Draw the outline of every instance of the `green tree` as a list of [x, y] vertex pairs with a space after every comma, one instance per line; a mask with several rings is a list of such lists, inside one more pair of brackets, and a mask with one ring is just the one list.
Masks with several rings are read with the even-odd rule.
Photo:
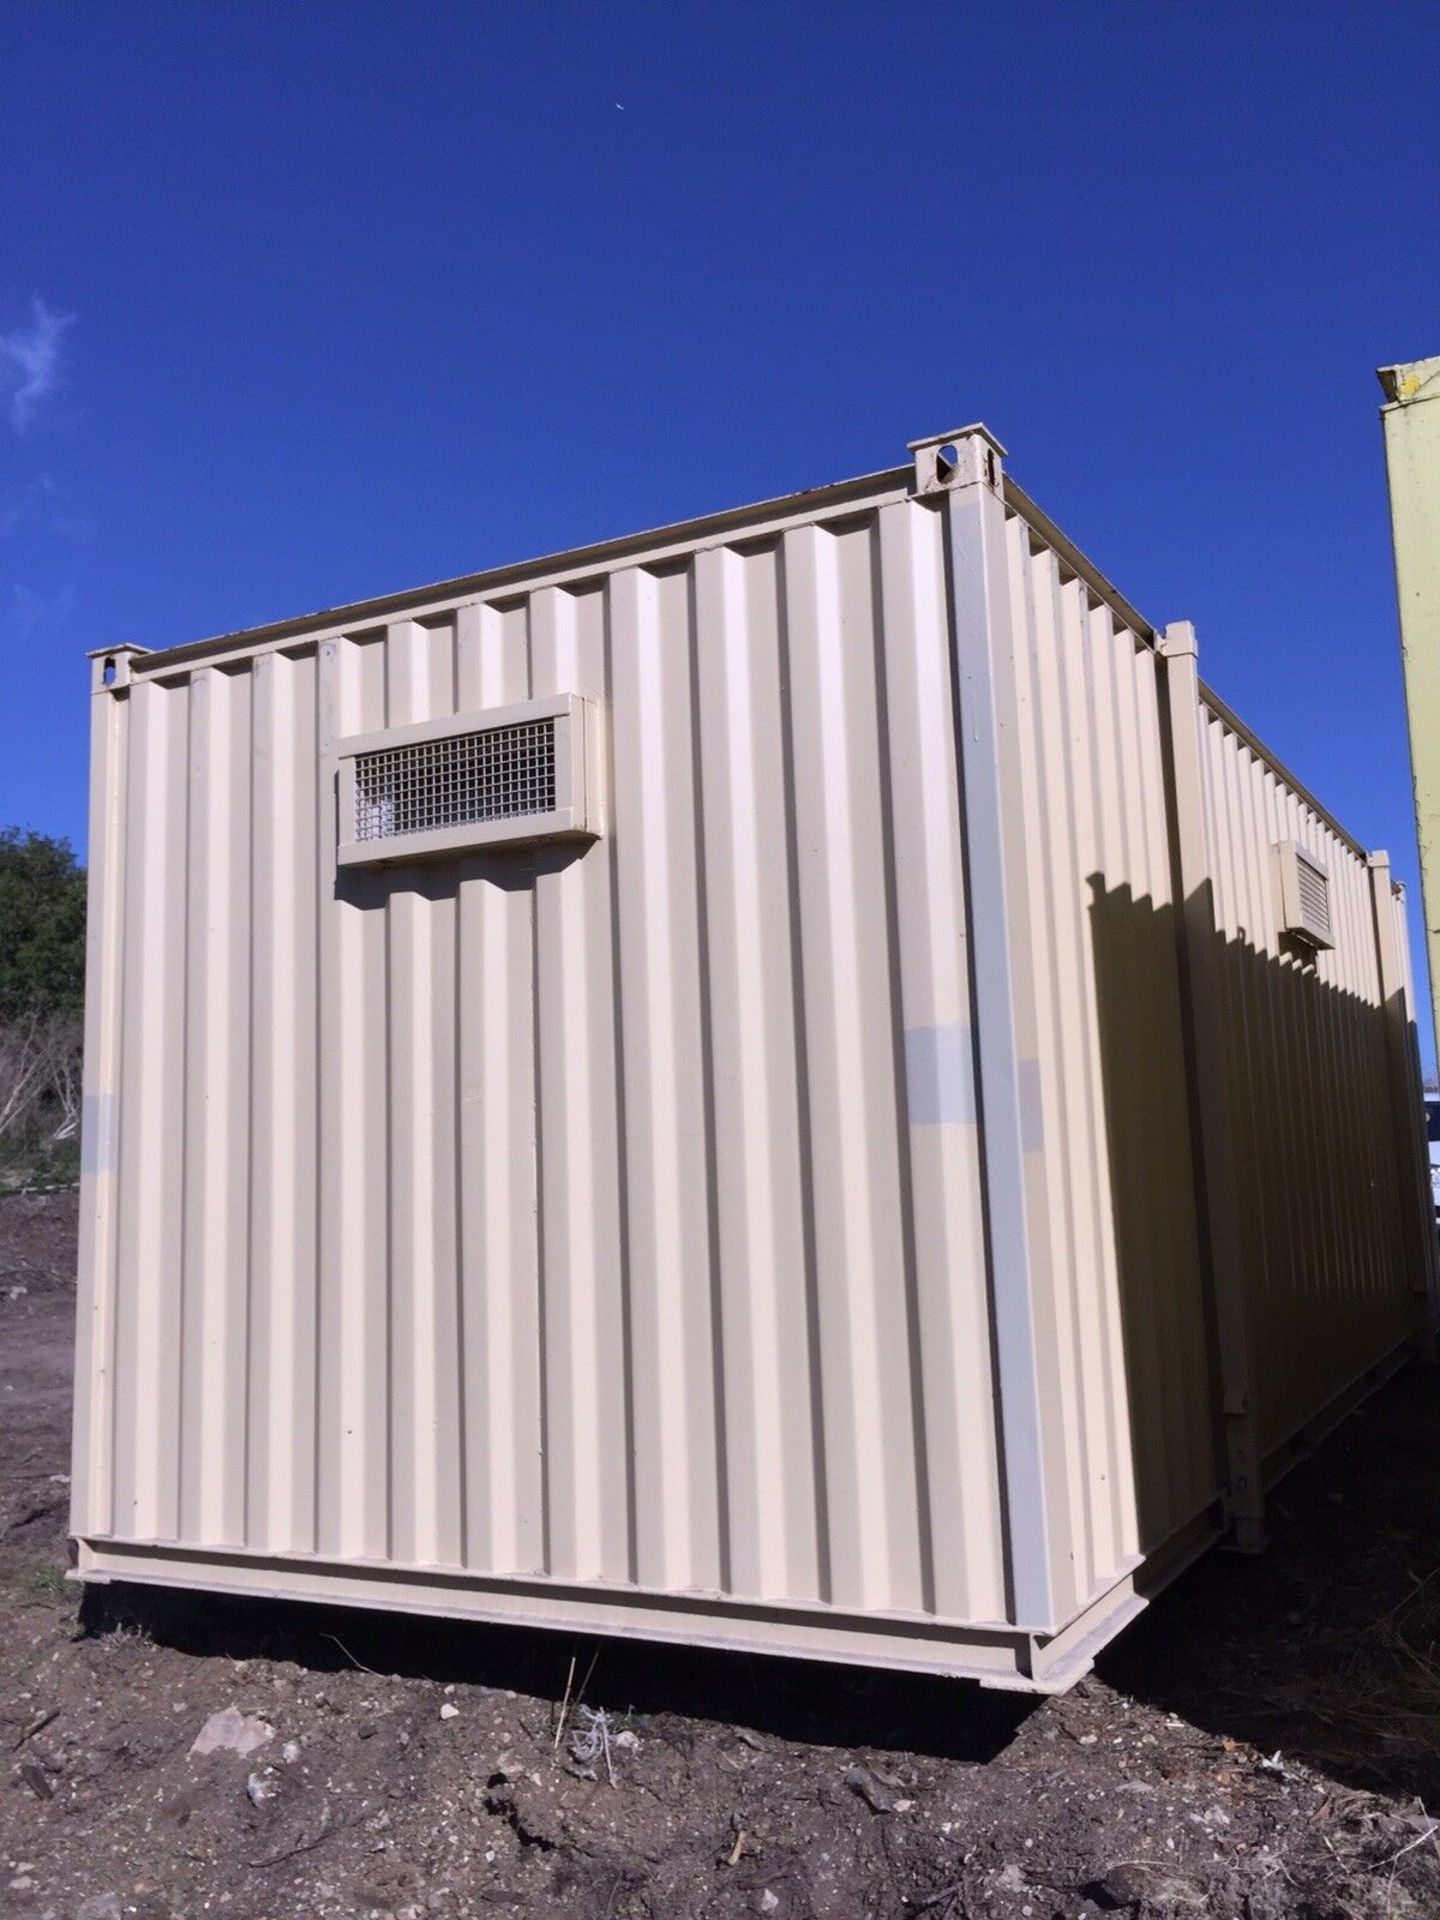
[[68, 842], [13, 827], [0, 828], [0, 1020], [79, 1010], [83, 1000], [85, 915], [85, 875]]

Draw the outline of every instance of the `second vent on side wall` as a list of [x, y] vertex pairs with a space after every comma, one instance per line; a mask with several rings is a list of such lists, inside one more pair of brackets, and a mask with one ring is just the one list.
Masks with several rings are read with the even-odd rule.
[[342, 865], [440, 857], [477, 848], [597, 835], [600, 830], [596, 784], [598, 752], [592, 702], [566, 695], [343, 739], [338, 748], [339, 861]]
[[1278, 843], [1275, 849], [1279, 878], [1282, 932], [1311, 949], [1332, 949], [1335, 943], [1330, 903], [1330, 879], [1326, 866], [1293, 841]]

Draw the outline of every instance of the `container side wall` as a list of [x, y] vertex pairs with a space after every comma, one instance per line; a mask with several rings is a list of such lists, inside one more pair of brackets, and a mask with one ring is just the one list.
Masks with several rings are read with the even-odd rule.
[[[1293, 1435], [1407, 1335], [1409, 1304], [1396, 1137], [1369, 871], [1365, 863], [1218, 714], [1202, 706], [1200, 716], [1207, 833], [1220, 957], [1220, 1008], [1248, 1309], [1251, 1366], [1260, 1446], [1267, 1453]], [[1319, 859], [1328, 872], [1335, 945], [1314, 953], [1284, 933], [1274, 848], [1290, 839]]]
[[1401, 1134], [1400, 1151], [1406, 1157], [1417, 1198], [1420, 1223], [1421, 1275], [1412, 1275], [1412, 1293], [1419, 1294], [1423, 1283], [1423, 1302], [1415, 1317], [1433, 1342], [1440, 1325], [1440, 1238], [1434, 1211], [1425, 1118], [1423, 1073], [1418, 1025], [1423, 1016], [1416, 997], [1407, 894], [1403, 884], [1395, 884], [1391, 896], [1394, 948], [1398, 960], [1401, 988], [1402, 1107], [1410, 1116], [1409, 1135]]
[[187, 812], [183, 975], [182, 1208], [180, 1219], [180, 1338], [179, 1535], [240, 1544], [245, 1532], [249, 1298], [249, 1200], [252, 1172], [250, 1077], [253, 1057], [251, 980], [252, 890], [252, 672], [209, 669], [192, 675], [188, 691]]
[[[586, 853], [558, 847], [536, 855], [533, 1024], [537, 1054], [538, 1147], [541, 1170], [539, 1218], [547, 1527], [546, 1571], [584, 1581], [626, 1582], [634, 1577], [633, 1498], [634, 1395], [630, 1346], [630, 1306], [624, 1255], [624, 1161], [627, 1143], [618, 1053], [621, 1012], [616, 975], [616, 838], [613, 830]], [[577, 690], [598, 691], [611, 718], [607, 591], [603, 584], [581, 590], [545, 589], [530, 604], [534, 694]]]
[[[990, 1330], [985, 1296], [986, 1240], [979, 1168], [969, 941], [961, 833], [952, 665], [946, 644], [945, 569], [937, 516], [898, 506], [881, 513], [885, 716], [894, 861], [895, 968], [903, 1046], [906, 1168], [914, 1235], [914, 1336], [918, 1350], [935, 1605], [945, 1614], [961, 1611], [970, 1590], [1003, 1591], [1002, 1547], [992, 1508], [973, 1491], [998, 1473]], [[958, 1492], [963, 1502], [953, 1518], [949, 1504]]]
[[[115, 1329], [114, 1407], [97, 1393], [80, 1525], [92, 1537], [473, 1576], [995, 1624], [1006, 1609], [967, 979], [967, 936], [941, 515], [931, 503], [896, 499], [786, 530], [277, 646], [133, 683], [110, 707], [130, 733], [129, 779], [106, 777], [126, 857], [102, 970], [115, 984], [113, 1140], [119, 1140], [112, 1273], [94, 1295]], [[604, 828], [599, 840], [378, 867], [336, 867], [337, 744], [348, 736], [567, 691], [600, 703]]]
[[1380, 370], [1380, 379], [1389, 403], [1381, 411], [1385, 448], [1400, 635], [1424, 910], [1421, 920], [1430, 960], [1432, 1036], [1440, 1037], [1435, 1021], [1440, 984], [1440, 360], [1440, 356]]
[[812, 1368], [814, 1270], [806, 1160], [801, 1121], [803, 1043], [797, 1022], [797, 944], [792, 900], [793, 834], [775, 827], [793, 820], [787, 775], [781, 575], [775, 548], [747, 557], [720, 547], [697, 559], [695, 588], [698, 773], [703, 797], [705, 931], [713, 1087], [715, 1262], [719, 1285], [719, 1348], [725, 1359], [725, 1441], [730, 1577], [738, 1593], [821, 1592], [825, 1531], [821, 1411]]
[[[545, 1566], [545, 1464], [542, 1413], [534, 937], [538, 890], [534, 858], [479, 851], [456, 864], [456, 1055], [460, 1412], [464, 1531], [460, 1558], [465, 1564], [534, 1571]], [[530, 614], [523, 605], [465, 607], [456, 615], [456, 700], [461, 712], [525, 700], [532, 695]]]
[[384, 1559], [389, 1556], [391, 1491], [390, 1216], [391, 1092], [388, 973], [388, 882], [383, 874], [363, 872], [337, 879], [330, 850], [335, 827], [333, 743], [349, 733], [383, 727], [387, 714], [386, 636], [383, 630], [329, 641], [320, 651], [320, 732], [325, 749], [316, 766], [322, 805], [318, 883], [321, 1072], [317, 1450], [317, 1551], [339, 1556]]
[[1215, 1496], [1217, 1477], [1204, 1297], [1199, 1261], [1165, 766], [1155, 656], [1018, 517], [1011, 517], [1009, 554], [1020, 720], [1015, 749], [1021, 765], [1031, 940], [1028, 965], [1035, 1024], [1032, 1131], [1039, 1170], [1030, 1204], [1044, 1216], [1036, 1283], [1049, 1388], [1052, 1524], [1058, 1544], [1068, 1533], [1071, 1606], [1172, 1534]]
[[103, 690], [103, 679], [92, 693], [81, 1183], [75, 1374], [82, 1387], [74, 1396], [71, 1522], [74, 1534], [113, 1532], [117, 1230], [119, 1196], [118, 1124], [120, 1105], [127, 801], [131, 700]]
[[250, 1288], [246, 1538], [270, 1551], [309, 1550], [315, 1542], [316, 1423], [314, 1410], [319, 1212], [318, 1102], [317, 839], [315, 817], [317, 663], [313, 650], [300, 658], [278, 653], [255, 660], [251, 720], [251, 941], [248, 1241]]
[[121, 999], [118, 1248], [115, 1288], [114, 1529], [122, 1538], [180, 1538], [182, 1291], [186, 1178], [186, 988], [190, 685], [187, 681], [134, 684], [129, 691], [131, 736], [126, 803], [127, 879], [123, 933], [124, 983]]
[[853, 1606], [925, 1605], [912, 1395], [917, 1385], [905, 1333], [911, 1258], [905, 1241], [896, 1104], [891, 955], [886, 937], [887, 879], [881, 766], [875, 749], [878, 736], [872, 525], [837, 531], [806, 527], [786, 536], [783, 551], [797, 845], [805, 851], [797, 870], [799, 974], [803, 1007], [818, 1306], [818, 1354], [830, 1560], [827, 1596]]

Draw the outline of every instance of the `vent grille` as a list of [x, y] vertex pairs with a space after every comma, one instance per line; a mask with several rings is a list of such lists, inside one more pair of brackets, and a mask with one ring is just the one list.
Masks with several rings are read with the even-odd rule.
[[1282, 930], [1290, 937], [1311, 949], [1331, 949], [1335, 944], [1328, 872], [1321, 862], [1293, 840], [1277, 844]]
[[1296, 876], [1302, 929], [1327, 945], [1332, 944], [1332, 927], [1331, 923], [1328, 879], [1323, 872], [1309, 862], [1302, 852], [1297, 851]]
[[356, 755], [354, 790], [354, 840], [369, 843], [436, 830], [552, 813], [556, 806], [556, 719], [548, 717]]

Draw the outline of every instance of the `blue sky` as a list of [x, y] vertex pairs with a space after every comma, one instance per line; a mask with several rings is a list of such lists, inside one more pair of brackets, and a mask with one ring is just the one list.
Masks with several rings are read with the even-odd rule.
[[1440, 350], [1436, 113], [1440, 4], [1121, 4], [685, 6], [250, 4], [156, 6], [10, 0], [0, 18], [0, 816], [84, 841], [87, 648], [127, 640], [158, 647], [896, 463], [908, 438], [983, 417], [1009, 446], [1011, 471], [1151, 619], [1196, 621], [1205, 675], [1358, 834], [1416, 877], [1374, 366]]

